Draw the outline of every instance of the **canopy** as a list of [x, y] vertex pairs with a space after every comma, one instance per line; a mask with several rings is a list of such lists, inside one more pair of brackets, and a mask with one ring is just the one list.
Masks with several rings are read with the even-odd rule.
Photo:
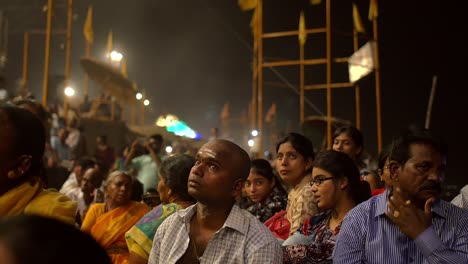
[[112, 96], [113, 96], [120, 102], [132, 103], [136, 100], [135, 95], [137, 91], [132, 82], [116, 69], [115, 69], [110, 65], [106, 63], [97, 61], [90, 58], [82, 58], [80, 62], [85, 72], [88, 74], [89, 78], [101, 85], [104, 90]]

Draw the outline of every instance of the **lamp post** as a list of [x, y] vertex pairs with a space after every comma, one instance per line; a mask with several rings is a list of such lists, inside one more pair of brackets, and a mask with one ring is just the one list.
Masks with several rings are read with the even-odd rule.
[[64, 88], [64, 113], [63, 111], [65, 120], [67, 120], [68, 111], [69, 105], [69, 97], [73, 97], [75, 95], [75, 91], [72, 87], [68, 86]]

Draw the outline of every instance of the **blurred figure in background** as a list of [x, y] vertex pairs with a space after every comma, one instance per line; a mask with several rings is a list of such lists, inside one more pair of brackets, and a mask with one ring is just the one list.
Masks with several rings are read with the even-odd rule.
[[49, 218], [38, 216], [19, 215], [14, 217], [6, 218], [0, 220], [0, 262], [8, 264], [80, 264], [84, 263], [93, 264], [111, 264], [110, 260], [105, 251], [92, 237], [78, 230], [71, 225]]

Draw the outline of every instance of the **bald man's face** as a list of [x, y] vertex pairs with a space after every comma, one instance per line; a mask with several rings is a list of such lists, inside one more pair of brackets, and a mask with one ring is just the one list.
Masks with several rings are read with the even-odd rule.
[[227, 203], [230, 205], [241, 190], [242, 182], [239, 175], [239, 171], [241, 159], [239, 154], [233, 150], [231, 146], [219, 141], [211, 141], [203, 146], [196, 155], [196, 162], [191, 170], [188, 182], [188, 190], [189, 194], [202, 203], [208, 204]]

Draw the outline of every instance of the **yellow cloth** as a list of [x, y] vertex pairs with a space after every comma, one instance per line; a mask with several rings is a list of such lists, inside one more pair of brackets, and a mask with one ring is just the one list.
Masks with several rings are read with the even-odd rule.
[[290, 236], [303, 224], [305, 220], [318, 213], [318, 208], [317, 208], [313, 194], [311, 190], [310, 182], [312, 179], [312, 175], [308, 174], [295, 186], [289, 191], [288, 196], [288, 202], [286, 210], [287, 212], [287, 218], [291, 225], [290, 230]]
[[26, 182], [10, 190], [0, 197], [0, 216], [12, 216], [22, 214], [31, 214], [44, 216], [54, 218], [65, 222], [71, 224], [75, 223], [75, 217], [77, 204], [65, 196], [53, 189], [47, 190], [42, 189], [40, 180], [36, 178]]
[[[125, 239], [125, 233], [141, 218], [151, 209], [144, 204], [132, 201], [128, 204], [114, 209], [108, 212], [105, 212], [105, 204], [101, 203], [95, 204], [88, 211], [81, 227], [82, 231], [89, 233], [106, 249], [114, 264], [121, 264], [128, 263], [129, 253]], [[115, 253], [116, 248], [119, 252]]]

